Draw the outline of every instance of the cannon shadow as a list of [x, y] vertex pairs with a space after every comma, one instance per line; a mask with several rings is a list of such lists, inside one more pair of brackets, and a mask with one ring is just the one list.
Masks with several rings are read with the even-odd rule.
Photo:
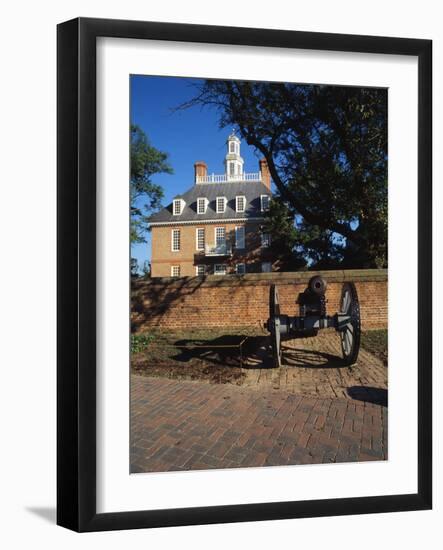
[[316, 369], [339, 368], [346, 368], [346, 367], [341, 356], [317, 350], [311, 350], [304, 348], [295, 348], [282, 344], [282, 353], [284, 366], [289, 367], [295, 367]]
[[[236, 367], [251, 368], [244, 362], [248, 358], [260, 347], [260, 343], [264, 340], [265, 336], [229, 335], [222, 335], [211, 340], [193, 339], [182, 339], [174, 342], [174, 346], [179, 352], [172, 358], [176, 361], [183, 362], [188, 362], [194, 359], [199, 359], [212, 364], [224, 366], [228, 368]], [[243, 357], [243, 364], [241, 358], [241, 357]]]

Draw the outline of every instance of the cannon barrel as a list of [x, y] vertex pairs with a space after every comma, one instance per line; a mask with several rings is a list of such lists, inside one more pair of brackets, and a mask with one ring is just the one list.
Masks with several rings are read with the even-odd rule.
[[313, 277], [309, 280], [308, 286], [311, 291], [315, 294], [320, 295], [320, 296], [325, 294], [327, 286], [326, 280], [322, 277], [318, 275]]

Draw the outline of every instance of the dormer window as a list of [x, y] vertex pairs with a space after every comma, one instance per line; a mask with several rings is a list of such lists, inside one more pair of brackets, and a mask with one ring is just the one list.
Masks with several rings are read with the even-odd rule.
[[173, 215], [180, 215], [182, 212], [185, 205], [185, 202], [181, 199], [174, 199], [173, 204]]
[[226, 198], [224, 197], [217, 197], [216, 200], [216, 212], [219, 213], [223, 213], [225, 212], [226, 202]]
[[204, 214], [206, 211], [208, 200], [207, 198], [197, 198], [197, 214]]
[[236, 199], [236, 212], [245, 212], [246, 204], [246, 200], [245, 196], [237, 196]]
[[269, 210], [269, 203], [270, 199], [269, 195], [261, 195], [261, 211], [263, 212]]

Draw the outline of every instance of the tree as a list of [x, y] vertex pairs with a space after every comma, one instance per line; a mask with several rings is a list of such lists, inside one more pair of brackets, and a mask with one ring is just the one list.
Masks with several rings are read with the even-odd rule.
[[130, 261], [130, 271], [131, 277], [133, 277], [135, 278], [139, 276], [139, 267], [138, 262], [136, 258], [131, 258]]
[[271, 235], [273, 251], [281, 271], [296, 271], [304, 269], [332, 269], [344, 266], [344, 248], [343, 239], [332, 231], [309, 225], [293, 212], [278, 194], [271, 200], [269, 210], [266, 214], [263, 230]]
[[145, 278], [149, 278], [151, 275], [151, 264], [146, 260], [145, 260], [142, 267], [142, 276]]
[[266, 158], [277, 192], [275, 200], [283, 203], [292, 217], [293, 222], [299, 221], [296, 241], [302, 248], [309, 265], [333, 265], [338, 263], [343, 267], [381, 267], [387, 265], [387, 91], [383, 89], [312, 85], [211, 80], [204, 82], [195, 98], [189, 103], [215, 107], [220, 111], [220, 126], [236, 125], [244, 139]]
[[168, 154], [158, 150], [150, 144], [146, 135], [140, 127], [132, 124], [130, 129], [131, 145], [130, 191], [131, 225], [130, 223], [131, 243], [141, 243], [146, 242], [145, 234], [148, 229], [148, 216], [159, 209], [164, 195], [162, 187], [151, 180], [155, 174], [163, 173], [172, 174], [173, 170], [168, 162]]
[[265, 223], [263, 225], [263, 232], [270, 234], [272, 241], [272, 248], [273, 254], [281, 269], [287, 271], [294, 271], [306, 268], [307, 264], [306, 260], [303, 255], [302, 241], [303, 237], [294, 221], [294, 216], [286, 204], [281, 200], [274, 199], [270, 201], [269, 209], [266, 215]]

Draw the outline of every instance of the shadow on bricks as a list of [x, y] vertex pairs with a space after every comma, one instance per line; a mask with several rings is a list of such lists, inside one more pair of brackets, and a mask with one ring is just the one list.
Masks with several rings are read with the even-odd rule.
[[371, 403], [385, 407], [389, 406], [388, 405], [388, 393], [387, 389], [377, 388], [365, 386], [355, 386], [348, 388], [347, 392], [350, 397], [355, 400]]

